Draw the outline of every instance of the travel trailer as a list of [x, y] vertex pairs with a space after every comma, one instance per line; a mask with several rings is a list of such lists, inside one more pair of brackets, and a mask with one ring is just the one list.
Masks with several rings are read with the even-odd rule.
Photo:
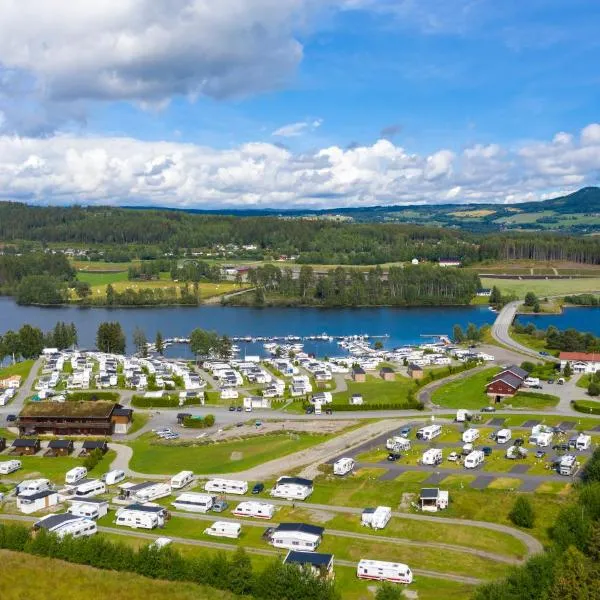
[[122, 470], [112, 470], [103, 475], [102, 479], [107, 486], [117, 484], [125, 479], [125, 472]]
[[152, 512], [146, 512], [139, 510], [135, 510], [124, 508], [117, 511], [115, 522], [118, 525], [134, 528], [153, 529], [161, 525], [161, 519], [158, 513]]
[[304, 500], [313, 492], [313, 481], [304, 478], [283, 476], [278, 479], [275, 485], [271, 490], [270, 495], [276, 497], [291, 500], [297, 499]]
[[0, 474], [4, 474], [4, 475], [12, 473], [22, 468], [22, 463], [18, 460], [8, 460], [10, 461], [0, 462]]
[[275, 510], [275, 506], [271, 504], [251, 501], [241, 503], [233, 510], [233, 514], [237, 516], [252, 517], [257, 518], [270, 519], [273, 517]]
[[171, 489], [181, 489], [193, 481], [193, 471], [182, 471], [171, 478]]
[[577, 438], [575, 443], [576, 447], [576, 450], [580, 451], [584, 451], [590, 448], [592, 440], [591, 435], [579, 434]]
[[439, 425], [430, 425], [419, 429], [416, 433], [416, 438], [422, 440], [426, 441], [431, 440], [440, 435], [442, 431], [442, 427]]
[[410, 450], [411, 444], [409, 440], [404, 437], [398, 436], [393, 436], [395, 437], [388, 438], [386, 442], [386, 448], [391, 451], [397, 452]]
[[279, 548], [285, 548], [294, 550], [313, 551], [319, 546], [324, 532], [324, 528], [318, 526], [299, 523], [281, 523], [269, 533], [269, 540], [272, 545]]
[[462, 441], [466, 443], [472, 443], [480, 437], [480, 433], [478, 429], [472, 428], [470, 428], [463, 432], [462, 439]]
[[405, 564], [374, 560], [361, 559], [357, 566], [357, 574], [358, 578], [362, 579], [383, 580], [393, 582], [408, 584], [412, 583], [413, 579], [413, 575], [409, 567]]
[[108, 501], [91, 498], [83, 500], [74, 499], [70, 501], [71, 506], [67, 510], [68, 513], [79, 517], [95, 520], [104, 516], [108, 513]]
[[212, 492], [224, 494], [237, 494], [242, 495], [246, 493], [248, 489], [248, 485], [246, 481], [219, 479], [210, 479], [205, 485], [205, 490], [208, 492]]
[[423, 465], [428, 465], [433, 466], [441, 464], [443, 460], [442, 453], [442, 449], [430, 449], [423, 453], [422, 459], [421, 461]]
[[334, 475], [343, 476], [353, 471], [355, 465], [355, 461], [351, 458], [347, 457], [343, 457], [334, 463], [333, 467], [333, 471]]
[[135, 491], [132, 497], [136, 502], [150, 502], [154, 500], [169, 496], [171, 493], [171, 488], [170, 484], [164, 483], [156, 483]]
[[562, 456], [559, 464], [558, 471], [560, 475], [565, 476], [570, 476], [574, 474], [578, 468], [578, 464], [574, 455], [567, 455]]
[[231, 522], [223, 521], [217, 521], [208, 528], [204, 530], [205, 534], [217, 537], [225, 537], [235, 539], [239, 538], [241, 532], [241, 528], [240, 524]]
[[34, 494], [52, 489], [52, 483], [47, 479], [33, 479], [31, 480], [26, 480], [18, 484], [16, 488], [16, 494], [19, 496], [25, 496]]
[[370, 527], [377, 530], [385, 528], [391, 517], [391, 507], [380, 506], [376, 508], [365, 508], [361, 517], [361, 525]]
[[463, 409], [459, 409], [458, 411], [457, 409], [456, 419], [455, 417], [456, 422], [461, 422], [470, 421], [472, 417], [470, 411]]
[[79, 499], [79, 498], [83, 498], [92, 497], [97, 495], [106, 493], [106, 485], [102, 481], [98, 480], [90, 480], [77, 486], [75, 489], [75, 497]]
[[97, 526], [95, 522], [89, 519], [75, 516], [67, 513], [55, 514], [48, 515], [42, 518], [34, 524], [34, 529], [43, 529], [56, 535], [60, 538], [68, 535], [74, 538], [90, 536], [98, 532]]
[[86, 468], [82, 466], [78, 466], [68, 471], [65, 476], [65, 484], [69, 485], [73, 485], [86, 478], [88, 472]]
[[510, 429], [502, 429], [497, 432], [496, 437], [496, 442], [499, 444], [504, 444], [508, 442], [512, 437], [512, 433]]
[[553, 436], [552, 432], [546, 432], [542, 431], [530, 436], [529, 441], [530, 444], [536, 445], [540, 447], [547, 447], [551, 444]]
[[206, 513], [211, 509], [214, 503], [214, 497], [208, 494], [189, 492], [178, 495], [172, 504], [176, 509], [193, 512]]
[[475, 468], [483, 464], [484, 460], [484, 452], [480, 450], [473, 450], [465, 459], [464, 464], [465, 468]]

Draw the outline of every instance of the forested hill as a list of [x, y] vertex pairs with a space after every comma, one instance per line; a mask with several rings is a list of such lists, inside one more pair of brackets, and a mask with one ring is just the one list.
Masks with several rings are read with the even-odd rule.
[[92, 247], [118, 248], [151, 246], [165, 252], [179, 253], [187, 249], [207, 250], [232, 245], [253, 247], [256, 257], [299, 256], [298, 262], [324, 264], [377, 264], [414, 259], [434, 261], [444, 258], [459, 259], [465, 264], [488, 259], [511, 259], [562, 260], [600, 264], [600, 237], [567, 236], [548, 232], [529, 232], [473, 233], [454, 228], [397, 223], [351, 223], [320, 219], [283, 219], [275, 216], [249, 217], [192, 214], [181, 211], [161, 210], [137, 210], [101, 207], [33, 207], [17, 203], [0, 203], [0, 242], [32, 242], [42, 245], [49, 243], [77, 244]]

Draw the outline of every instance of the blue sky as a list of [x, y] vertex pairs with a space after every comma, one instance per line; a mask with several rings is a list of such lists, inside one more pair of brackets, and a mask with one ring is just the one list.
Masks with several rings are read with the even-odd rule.
[[0, 182], [4, 197], [46, 203], [88, 202], [157, 204], [179, 206], [330, 206], [334, 197], [340, 205], [455, 202], [511, 202], [549, 197], [597, 182], [600, 169], [600, 43], [596, 34], [600, 21], [600, 4], [592, 0], [224, 0], [111, 0], [74, 10], [67, 0], [0, 1], [6, 17], [0, 24]]

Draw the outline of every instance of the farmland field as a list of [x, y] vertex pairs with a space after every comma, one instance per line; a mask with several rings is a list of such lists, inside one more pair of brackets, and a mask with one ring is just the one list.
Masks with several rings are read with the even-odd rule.
[[477, 409], [489, 404], [489, 400], [485, 393], [485, 386], [498, 371], [497, 367], [484, 370], [466, 378], [453, 381], [436, 389], [433, 393], [431, 399], [434, 404], [450, 408], [454, 408]]
[[524, 298], [527, 292], [531, 291], [541, 298], [548, 296], [552, 296], [567, 295], [577, 293], [600, 291], [600, 278], [596, 277], [592, 277], [568, 279], [553, 279], [529, 280], [484, 278], [480, 279], [483, 287], [492, 288], [490, 287], [497, 286], [503, 294], [513, 294], [520, 298]]

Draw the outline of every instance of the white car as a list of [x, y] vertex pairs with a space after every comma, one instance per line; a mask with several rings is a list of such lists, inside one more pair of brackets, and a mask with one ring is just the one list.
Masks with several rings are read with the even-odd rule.
[[448, 461], [455, 462], [459, 460], [459, 456], [458, 453], [454, 452], [452, 452], [448, 455], [447, 459]]

